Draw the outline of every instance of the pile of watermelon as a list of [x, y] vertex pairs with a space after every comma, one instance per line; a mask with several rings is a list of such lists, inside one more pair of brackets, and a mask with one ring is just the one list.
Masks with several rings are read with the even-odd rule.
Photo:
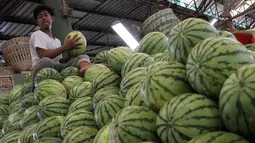
[[[206, 21], [195, 18], [190, 18], [180, 22], [165, 36], [164, 32], [154, 31], [145, 35], [137, 48], [133, 50], [128, 47], [117, 47], [107, 51], [103, 51], [96, 56], [93, 64], [81, 77], [77, 67], [69, 67], [60, 72], [51, 68], [45, 68], [38, 72], [36, 76], [37, 85], [34, 92], [30, 92], [30, 79], [28, 75], [25, 85], [16, 85], [9, 96], [0, 96], [0, 126], [2, 130], [0, 137], [0, 143], [88, 143], [224, 143], [242, 143], [255, 142], [255, 69], [253, 53], [237, 41], [231, 33], [218, 31]], [[163, 16], [157, 13], [157, 17]]]

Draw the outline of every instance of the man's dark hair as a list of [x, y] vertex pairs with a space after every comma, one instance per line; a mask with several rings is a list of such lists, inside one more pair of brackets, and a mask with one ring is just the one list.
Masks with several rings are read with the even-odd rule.
[[52, 16], [56, 15], [54, 13], [54, 9], [51, 8], [51, 7], [44, 5], [38, 5], [34, 10], [33, 15], [35, 20], [37, 20], [37, 17], [40, 12], [44, 10], [48, 11], [49, 12], [51, 16]]

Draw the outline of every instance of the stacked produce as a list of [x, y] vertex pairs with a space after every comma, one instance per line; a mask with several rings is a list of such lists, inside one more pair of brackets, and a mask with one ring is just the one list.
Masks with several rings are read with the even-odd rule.
[[[189, 18], [173, 26], [169, 27], [170, 31], [166, 37], [164, 32], [153, 31], [144, 36], [136, 50], [134, 51], [127, 47], [117, 47], [108, 51], [102, 51], [96, 56], [94, 65], [89, 68], [83, 77], [80, 76], [77, 68], [69, 67], [60, 72], [50, 68], [42, 69], [37, 75], [38, 84], [33, 94], [29, 92], [29, 76], [25, 85], [16, 85], [9, 96], [0, 96], [0, 126], [2, 130], [0, 137], [0, 143], [11, 143], [15, 142], [24, 143], [44, 143], [48, 142], [55, 143], [174, 143], [242, 143], [255, 142], [255, 97], [254, 93], [255, 85], [255, 70], [254, 59], [251, 51], [241, 44], [227, 32], [218, 31], [206, 21], [194, 18]], [[157, 12], [157, 17], [165, 16]], [[81, 53], [72, 53], [73, 56]]]

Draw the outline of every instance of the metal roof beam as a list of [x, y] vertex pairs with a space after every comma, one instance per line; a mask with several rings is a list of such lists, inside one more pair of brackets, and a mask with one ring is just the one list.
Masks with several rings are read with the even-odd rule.
[[9, 17], [5, 17], [3, 20], [3, 21], [16, 23], [25, 24], [32, 25], [36, 25], [36, 22], [32, 19], [28, 20], [26, 19], [22, 19], [17, 17], [11, 16], [7, 16]]

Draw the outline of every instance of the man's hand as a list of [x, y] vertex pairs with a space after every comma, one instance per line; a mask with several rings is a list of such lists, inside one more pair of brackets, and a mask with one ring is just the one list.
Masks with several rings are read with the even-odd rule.
[[69, 35], [66, 40], [64, 46], [65, 50], [71, 50], [79, 48], [80, 45], [82, 45], [82, 43], [77, 43], [81, 38], [82, 37], [77, 37], [77, 35], [76, 35], [71, 39], [70, 40], [70, 35]]
[[85, 62], [81, 62], [80, 65], [80, 73], [84, 74], [86, 71], [92, 64]]
[[67, 63], [70, 59], [71, 57], [67, 55], [67, 56], [64, 57], [59, 60], [60, 63]]

